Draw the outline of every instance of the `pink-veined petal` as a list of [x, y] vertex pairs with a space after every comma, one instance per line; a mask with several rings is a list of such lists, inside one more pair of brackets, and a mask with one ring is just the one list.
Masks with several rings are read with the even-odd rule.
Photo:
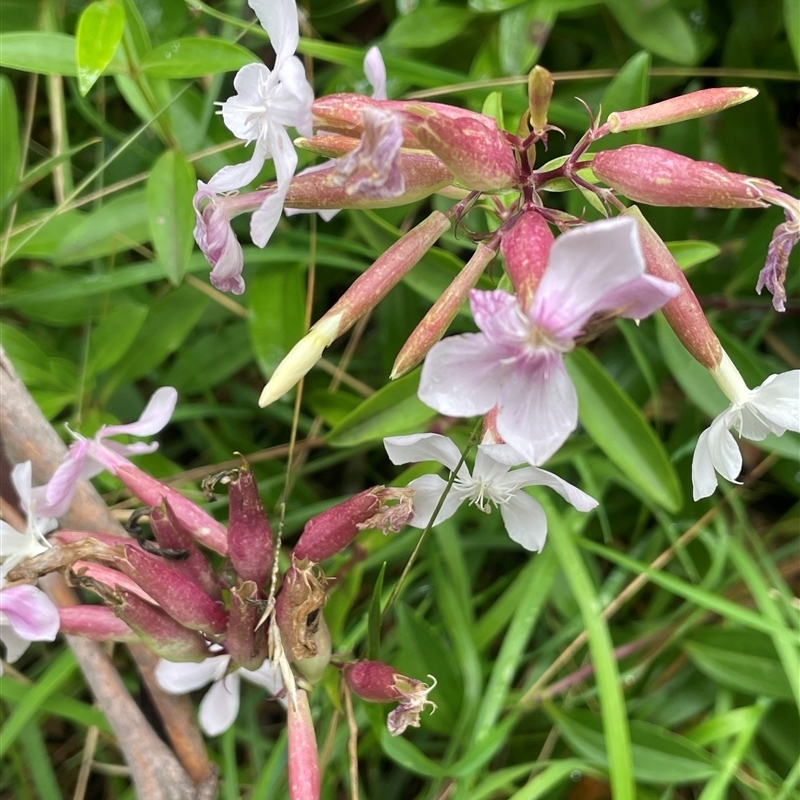
[[521, 311], [516, 297], [502, 290], [486, 291], [472, 289], [470, 293], [470, 307], [476, 323], [490, 342], [510, 348], [522, 347], [529, 337], [530, 324]]
[[597, 305], [599, 310], [610, 310], [617, 311], [620, 316], [637, 320], [644, 319], [663, 306], [671, 299], [679, 294], [681, 290], [678, 284], [648, 275], [643, 275], [608, 293], [599, 300]]
[[230, 660], [230, 656], [226, 655], [208, 657], [199, 663], [187, 662], [173, 662], [163, 659], [159, 660], [154, 672], [157, 683], [165, 691], [171, 694], [185, 694], [200, 688], [212, 682], [223, 674]]
[[28, 641], [54, 641], [59, 629], [59, 619], [58, 610], [44, 592], [32, 585], [25, 584], [10, 587], [0, 591], [0, 614], [18, 636]]
[[299, 42], [299, 21], [297, 8], [295, 0], [248, 0], [248, 3], [255, 13], [259, 21], [270, 37], [270, 42], [276, 54], [276, 61], [279, 62], [295, 53]]
[[510, 472], [508, 478], [518, 481], [520, 486], [532, 486], [537, 485], [546, 486], [552, 489], [579, 511], [586, 512], [590, 511], [598, 506], [598, 501], [570, 483], [551, 472], [535, 467], [528, 467]]
[[103, 426], [98, 433], [96, 439], [122, 434], [126, 434], [134, 436], [149, 436], [159, 432], [167, 425], [174, 411], [177, 402], [178, 394], [175, 388], [167, 386], [160, 388], [154, 392], [137, 422], [115, 425]]
[[513, 371], [513, 366], [502, 362], [504, 352], [481, 334], [463, 334], [446, 338], [438, 343], [427, 353], [421, 374], [418, 395], [425, 404], [444, 414], [464, 417], [487, 413], [496, 403], [501, 390]]
[[398, 465], [414, 462], [431, 461], [437, 461], [453, 472], [461, 458], [461, 454], [458, 448], [451, 439], [443, 435], [431, 433], [423, 433], [403, 436], [384, 437], [384, 445], [388, 455], [393, 464]]
[[380, 51], [377, 46], [373, 46], [366, 52], [363, 62], [363, 67], [365, 75], [372, 88], [372, 98], [378, 100], [387, 100], [387, 91], [386, 87], [387, 79], [387, 75], [385, 65]]
[[604, 296], [645, 274], [645, 264], [638, 237], [636, 221], [629, 217], [619, 217], [609, 220], [603, 220], [575, 228], [556, 238], [551, 250], [548, 265], [537, 289], [530, 313], [532, 320], [553, 332], [568, 338], [574, 338], [592, 314], [601, 310]]
[[215, 681], [200, 703], [199, 712], [199, 724], [207, 736], [217, 736], [226, 731], [234, 722], [238, 713], [240, 701], [240, 678], [237, 670], [223, 679]]
[[546, 540], [547, 528], [547, 519], [541, 505], [525, 492], [518, 492], [504, 504], [500, 506], [501, 515], [510, 538], [527, 550], [535, 552], [540, 552]]
[[76, 489], [77, 482], [85, 477], [84, 471], [91, 442], [85, 439], [80, 439], [72, 444], [69, 448], [65, 459], [56, 470], [48, 483], [43, 486], [34, 488], [31, 493], [32, 499], [36, 504], [37, 512], [48, 517], [60, 517], [68, 510]]
[[[429, 523], [447, 485], [447, 481], [436, 475], [430, 474], [419, 477], [408, 483], [415, 491], [413, 499], [414, 516], [407, 524], [417, 528], [425, 528]], [[452, 516], [466, 497], [465, 493], [453, 484], [447, 495], [434, 524], [439, 524]]]
[[578, 409], [576, 392], [560, 358], [550, 360], [549, 367], [544, 364], [517, 369], [503, 388], [498, 405], [497, 427], [502, 438], [534, 466], [540, 465], [556, 452], [577, 425]]

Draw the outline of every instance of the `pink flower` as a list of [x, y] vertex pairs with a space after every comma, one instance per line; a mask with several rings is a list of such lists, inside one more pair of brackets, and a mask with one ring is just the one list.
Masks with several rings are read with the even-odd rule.
[[421, 375], [419, 397], [428, 405], [444, 414], [463, 417], [485, 414], [497, 405], [497, 429], [502, 438], [535, 467], [541, 464], [556, 452], [577, 425], [577, 394], [563, 364], [563, 356], [575, 348], [575, 341], [595, 314], [605, 312], [636, 319], [646, 317], [680, 292], [675, 284], [647, 275], [634, 219], [617, 217], [576, 228], [557, 238], [551, 249], [549, 261], [531, 303], [524, 308], [514, 296], [502, 291], [471, 291], [471, 309], [481, 333], [453, 336], [435, 345], [426, 358]]
[[0, 638], [6, 650], [5, 660], [10, 663], [16, 661], [24, 652], [31, 641], [54, 641], [59, 629], [59, 617], [58, 610], [45, 594], [35, 586], [22, 584], [0, 590]]
[[150, 436], [158, 432], [168, 423], [177, 402], [177, 391], [171, 387], [162, 387], [154, 393], [137, 422], [118, 425], [104, 425], [92, 439], [86, 439], [76, 434], [72, 434], [78, 439], [70, 447], [66, 457], [47, 484], [32, 490], [32, 496], [40, 513], [54, 517], [61, 516], [67, 511], [74, 495], [78, 481], [88, 479], [107, 469], [116, 474], [119, 468], [132, 465], [124, 456], [153, 452], [159, 445], [155, 442], [148, 444], [141, 442], [125, 445], [111, 441], [106, 441], [109, 437], [124, 434], [135, 436]]

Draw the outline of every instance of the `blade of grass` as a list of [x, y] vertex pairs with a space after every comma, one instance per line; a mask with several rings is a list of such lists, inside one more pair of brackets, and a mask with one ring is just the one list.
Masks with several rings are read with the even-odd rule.
[[590, 574], [584, 562], [579, 549], [571, 534], [550, 501], [545, 498], [542, 503], [547, 515], [549, 530], [549, 544], [553, 548], [579, 608], [587, 632], [589, 649], [595, 668], [606, 750], [608, 757], [612, 794], [615, 800], [635, 800], [636, 788], [633, 776], [633, 763], [630, 734], [624, 696], [620, 677], [607, 624], [601, 614], [602, 605], [598, 597]]
[[19, 735], [19, 743], [25, 755], [25, 761], [29, 768], [30, 776], [38, 794], [39, 800], [61, 800], [62, 794], [52, 763], [41, 733], [37, 724], [30, 722], [24, 726]]

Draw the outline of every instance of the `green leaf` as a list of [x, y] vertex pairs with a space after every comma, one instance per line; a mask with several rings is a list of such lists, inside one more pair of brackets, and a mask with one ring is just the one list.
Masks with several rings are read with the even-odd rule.
[[[633, 720], [630, 725], [635, 780], [645, 783], [666, 783], [681, 784], [708, 779], [717, 772], [718, 766], [710, 755], [702, 748], [688, 739], [646, 722]], [[607, 766], [603, 733], [597, 717], [588, 711], [577, 710], [566, 713], [548, 704], [547, 711], [557, 724], [563, 736], [578, 753], [600, 766]]]
[[369, 442], [380, 441], [385, 437], [416, 432], [437, 413], [418, 400], [417, 393], [419, 378], [419, 370], [415, 370], [407, 375], [386, 385], [364, 401], [328, 433], [327, 442], [334, 447], [352, 447]]
[[159, 260], [164, 266], [168, 277], [174, 285], [179, 284], [185, 272], [192, 251], [195, 216], [192, 204], [196, 183], [194, 168], [180, 151], [171, 150], [164, 153], [155, 163], [148, 178], [146, 189], [148, 217], [152, 241]]
[[218, 73], [235, 71], [248, 64], [258, 61], [257, 57], [250, 51], [240, 45], [222, 39], [209, 37], [205, 38], [183, 38], [164, 43], [147, 53], [141, 61], [139, 68], [151, 78], [188, 79]]
[[305, 334], [305, 304], [306, 290], [303, 265], [298, 260], [272, 265], [269, 269], [261, 270], [252, 277], [247, 278], [247, 299], [249, 303], [250, 315], [248, 323], [252, 347], [263, 375], [268, 379], [291, 348]]
[[136, 337], [148, 314], [148, 306], [134, 303], [126, 303], [117, 306], [109, 312], [105, 319], [96, 326], [90, 336], [88, 361], [86, 369], [88, 374], [93, 376], [113, 366], [120, 361]]
[[79, 91], [85, 96], [111, 61], [122, 38], [125, 24], [125, 12], [120, 0], [95, 0], [84, 9], [79, 18], [76, 37], [77, 41], [76, 54]]
[[793, 698], [792, 690], [772, 640], [765, 634], [750, 630], [714, 628], [705, 628], [694, 633], [683, 642], [683, 648], [696, 667], [714, 681], [749, 695], [761, 695], [786, 699]]
[[800, 70], [800, 5], [794, 0], [784, 0], [783, 5], [784, 21], [786, 33], [793, 53], [796, 65]]
[[403, 736], [392, 736], [384, 725], [381, 732], [381, 747], [387, 756], [409, 772], [426, 777], [443, 779], [449, 775], [449, 770], [439, 765], [427, 757], [414, 745]]
[[534, 2], [523, 3], [500, 15], [498, 28], [500, 64], [503, 74], [513, 76], [525, 74], [537, 63], [550, 31], [556, 20], [557, 12], [551, 3], [546, 0], [534, 0]]
[[129, 191], [112, 199], [97, 210], [83, 216], [82, 220], [71, 230], [67, 233], [54, 254], [54, 262], [63, 265], [80, 263], [130, 249], [131, 244], [138, 244], [148, 240], [150, 236], [147, 213], [147, 203], [144, 189]]
[[[649, 96], [649, 75], [651, 64], [651, 55], [647, 52], [639, 52], [626, 62], [608, 86], [601, 99], [602, 118], [606, 120], [611, 113], [642, 107], [647, 104]], [[633, 143], [644, 143], [644, 131], [630, 131], [624, 136], [607, 137], [603, 143], [603, 149], [610, 149]]]
[[[31, 31], [0, 34], [0, 66], [40, 74], [78, 76], [77, 45], [75, 37], [60, 33]], [[120, 53], [115, 53], [105, 70], [110, 73], [124, 73], [128, 70]]]
[[721, 248], [717, 245], [710, 242], [691, 240], [666, 242], [670, 252], [683, 271], [715, 258], [720, 254]]
[[699, 48], [689, 25], [679, 11], [675, 9], [670, 0], [665, 0], [656, 4], [642, 0], [607, 0], [607, 5], [622, 29], [642, 47], [654, 54], [679, 64], [690, 65], [695, 64], [699, 56]]
[[576, 350], [566, 360], [567, 369], [578, 393], [580, 421], [594, 441], [607, 456], [644, 495], [671, 512], [679, 511], [683, 502], [679, 480], [665, 448], [640, 410], [625, 392], [621, 390], [595, 357], [585, 350]]
[[452, 6], [441, 5], [436, 7], [422, 7], [404, 16], [398, 17], [389, 29], [384, 40], [385, 44], [400, 48], [426, 48], [441, 45], [458, 36], [473, 18], [472, 11]]
[[373, 660], [379, 660], [380, 656], [380, 646], [381, 616], [382, 612], [381, 605], [381, 598], [386, 568], [386, 562], [383, 562], [382, 566], [374, 585], [368, 616], [367, 633], [367, 658]]
[[4, 206], [7, 201], [14, 193], [19, 181], [20, 157], [20, 136], [18, 126], [18, 119], [15, 95], [10, 79], [5, 75], [0, 75], [0, 140], [2, 144], [3, 152], [0, 161], [0, 207]]

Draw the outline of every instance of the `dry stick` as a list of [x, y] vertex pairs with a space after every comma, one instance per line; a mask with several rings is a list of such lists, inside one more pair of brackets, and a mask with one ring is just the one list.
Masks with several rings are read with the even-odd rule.
[[349, 731], [348, 744], [350, 776], [351, 788], [351, 800], [359, 800], [358, 783], [358, 762], [357, 758], [358, 734], [358, 728], [353, 708], [351, 691], [346, 682], [343, 682], [346, 713]]
[[80, 768], [75, 790], [73, 794], [73, 800], [84, 800], [93, 761], [98, 741], [99, 730], [97, 726], [91, 725], [88, 729]]
[[[197, 800], [201, 797], [214, 797], [216, 790], [216, 776], [210, 770], [206, 773], [211, 782], [211, 793], [207, 783], [196, 790], [184, 769], [166, 744], [157, 736], [128, 692], [117, 670], [97, 643], [77, 636], [65, 636], [91, 691], [110, 724], [129, 767], [137, 796], [149, 800]], [[64, 457], [65, 445], [44, 417], [17, 375], [4, 350], [0, 346], [0, 434], [9, 459], [15, 463], [31, 460], [34, 483], [45, 483]], [[63, 519], [65, 525], [78, 530], [123, 533], [90, 483], [80, 482], [69, 513]], [[58, 606], [76, 604], [75, 596], [56, 574], [44, 577], [39, 584]], [[162, 691], [156, 686], [149, 686], [153, 697]], [[195, 723], [188, 716], [183, 724], [187, 727]], [[204, 752], [195, 754], [199, 760], [206, 757]]]

